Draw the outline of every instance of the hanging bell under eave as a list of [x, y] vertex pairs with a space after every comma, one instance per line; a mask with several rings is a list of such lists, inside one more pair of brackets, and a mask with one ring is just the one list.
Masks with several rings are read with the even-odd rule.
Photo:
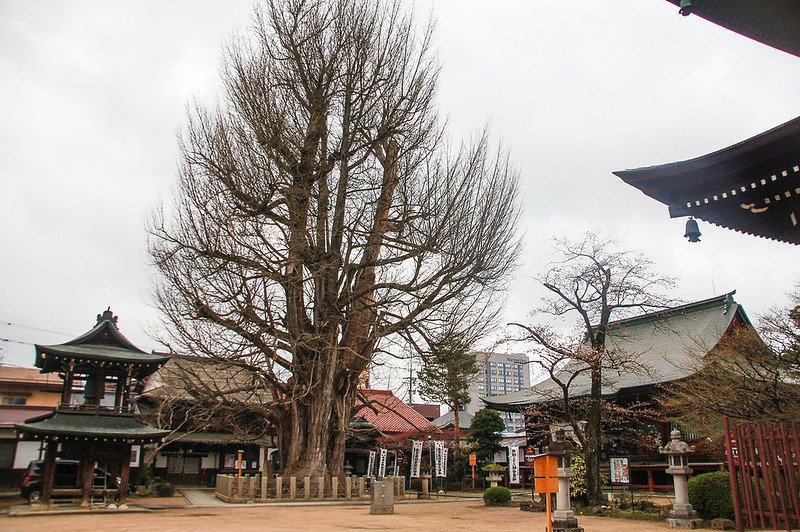
[[697, 221], [693, 218], [689, 218], [686, 223], [686, 228], [684, 236], [690, 242], [699, 242], [701, 234]]

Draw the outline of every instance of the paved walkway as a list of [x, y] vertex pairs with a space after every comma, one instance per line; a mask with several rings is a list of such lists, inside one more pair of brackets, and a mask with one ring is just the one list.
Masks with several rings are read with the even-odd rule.
[[228, 504], [221, 501], [214, 496], [214, 491], [210, 489], [190, 489], [184, 488], [179, 490], [186, 500], [189, 506], [198, 508], [211, 507], [228, 506]]

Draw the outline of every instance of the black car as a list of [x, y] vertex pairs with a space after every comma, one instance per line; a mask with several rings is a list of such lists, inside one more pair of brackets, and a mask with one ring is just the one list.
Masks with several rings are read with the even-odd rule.
[[[80, 489], [80, 482], [78, 477], [80, 462], [76, 460], [55, 460], [54, 489]], [[44, 464], [43, 460], [35, 460], [30, 462], [23, 479], [20, 492], [22, 497], [32, 501], [37, 501], [41, 498], [42, 478]], [[95, 468], [94, 473], [93, 489], [97, 491], [118, 490], [119, 478], [113, 476], [101, 468]]]

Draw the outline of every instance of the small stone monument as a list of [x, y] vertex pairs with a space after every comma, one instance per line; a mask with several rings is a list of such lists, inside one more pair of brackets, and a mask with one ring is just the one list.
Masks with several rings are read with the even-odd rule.
[[574, 474], [571, 468], [571, 456], [576, 450], [575, 445], [570, 441], [566, 439], [564, 430], [559, 429], [556, 433], [556, 440], [547, 447], [547, 453], [558, 457], [558, 467], [557, 471], [558, 481], [558, 490], [556, 500], [556, 509], [553, 513], [552, 524], [552, 530], [562, 532], [584, 532], [583, 528], [578, 526], [577, 518], [571, 508], [570, 501], [569, 480]]
[[698, 517], [688, 500], [687, 478], [693, 471], [688, 465], [688, 454], [695, 451], [694, 446], [690, 446], [685, 442], [681, 440], [681, 432], [674, 429], [671, 433], [671, 440], [663, 446], [659, 446], [659, 453], [667, 455], [669, 467], [665, 471], [673, 476], [675, 492], [675, 502], [666, 523], [669, 528], [693, 529], [698, 527], [703, 522]]
[[375, 481], [372, 483], [371, 498], [370, 513], [377, 515], [394, 514], [394, 489], [393, 482], [381, 481]]

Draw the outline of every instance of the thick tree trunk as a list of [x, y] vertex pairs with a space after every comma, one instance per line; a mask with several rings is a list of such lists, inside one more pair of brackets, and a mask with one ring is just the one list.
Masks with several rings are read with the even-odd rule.
[[[296, 399], [291, 401], [284, 419], [278, 424], [282, 429], [279, 444], [282, 450], [283, 474], [291, 476], [317, 476], [328, 475], [339, 476], [343, 474], [345, 446], [356, 397], [357, 377], [353, 377], [347, 370], [326, 368], [323, 372], [322, 378], [318, 378], [315, 386], [303, 394], [298, 393]], [[337, 366], [336, 361], [329, 358], [330, 366]]]
[[590, 408], [587, 430], [587, 444], [585, 453], [587, 488], [587, 494], [589, 505], [602, 505], [603, 499], [601, 488], [600, 466], [602, 449], [601, 406], [602, 392], [600, 367], [592, 368], [591, 375]]

